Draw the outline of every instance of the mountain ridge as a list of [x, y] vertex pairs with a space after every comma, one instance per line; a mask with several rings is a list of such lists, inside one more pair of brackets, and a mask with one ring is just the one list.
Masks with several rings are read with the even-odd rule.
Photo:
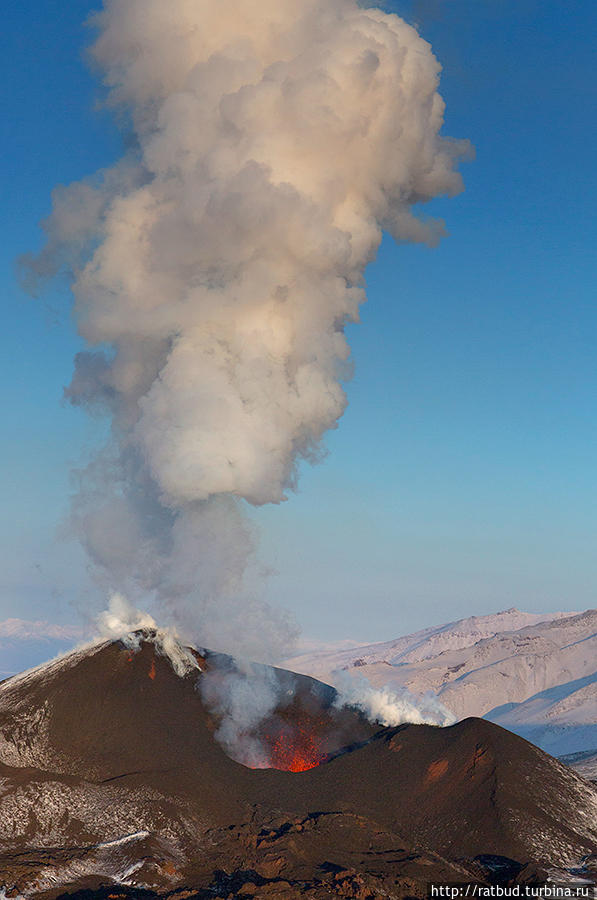
[[[534, 615], [508, 610], [496, 616], [471, 618], [437, 627], [429, 637], [429, 632], [420, 632], [391, 641], [334, 654], [305, 656], [285, 661], [290, 668], [338, 684], [348, 676], [367, 679], [375, 688], [387, 687], [398, 692], [407, 689], [418, 696], [430, 691], [457, 717], [485, 716], [533, 741], [556, 755], [597, 747], [597, 695], [587, 686], [597, 679], [597, 610], [541, 616], [512, 631], [508, 626]], [[557, 688], [559, 692], [556, 703], [542, 705], [538, 701], [542, 694]], [[479, 639], [479, 632], [494, 630], [499, 623], [507, 628]]]

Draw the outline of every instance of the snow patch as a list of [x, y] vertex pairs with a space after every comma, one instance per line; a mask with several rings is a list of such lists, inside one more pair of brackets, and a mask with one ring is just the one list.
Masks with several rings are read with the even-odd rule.
[[149, 837], [150, 832], [146, 831], [139, 831], [107, 842], [103, 842], [96, 845], [96, 849], [106, 849], [127, 844], [139, 840]]

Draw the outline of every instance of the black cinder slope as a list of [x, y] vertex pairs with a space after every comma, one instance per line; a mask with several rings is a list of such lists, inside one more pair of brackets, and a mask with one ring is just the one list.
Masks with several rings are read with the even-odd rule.
[[427, 725], [405, 725], [381, 731], [365, 746], [312, 771], [304, 787], [310, 804], [318, 797], [337, 804], [339, 808], [357, 810], [388, 827], [408, 831], [409, 837], [451, 858], [493, 853], [518, 860], [541, 860], [555, 865], [572, 866], [597, 848], [597, 792], [567, 767], [523, 739], [483, 719], [470, 718], [445, 729]]

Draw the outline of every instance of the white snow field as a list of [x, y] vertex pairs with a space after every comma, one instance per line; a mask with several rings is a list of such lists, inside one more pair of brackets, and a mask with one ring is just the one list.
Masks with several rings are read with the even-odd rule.
[[510, 609], [493, 615], [471, 617], [381, 643], [365, 645], [339, 651], [306, 654], [285, 661], [286, 667], [333, 684], [344, 684], [347, 675], [366, 679], [376, 687], [406, 688], [416, 696], [432, 691], [456, 717], [483, 716], [519, 734], [554, 755], [597, 750], [597, 609], [580, 613], [555, 613], [540, 615]]

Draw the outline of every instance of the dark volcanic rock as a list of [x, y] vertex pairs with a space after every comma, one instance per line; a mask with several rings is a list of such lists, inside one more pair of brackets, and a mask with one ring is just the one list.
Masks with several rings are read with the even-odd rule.
[[[204, 675], [197, 670], [181, 678], [149, 639], [134, 653], [118, 641], [84, 650], [0, 685], [0, 885], [11, 896], [55, 898], [63, 893], [91, 896], [253, 897], [361, 898], [425, 896], [428, 881], [507, 880], [542, 866], [578, 866], [582, 858], [597, 851], [597, 794], [573, 772], [523, 740], [484, 720], [470, 719], [449, 728], [411, 725], [379, 730], [367, 724], [358, 713], [334, 708], [335, 691], [308, 678], [278, 671], [275, 676], [282, 687], [280, 707], [263, 726], [270, 743], [308, 738], [328, 761], [304, 772], [248, 769], [228, 757], [213, 736], [219, 721], [205, 708], [198, 686]], [[234, 665], [224, 657], [206, 654], [200, 665], [225, 670]]]
[[309, 798], [332, 797], [346, 809], [349, 804], [388, 826], [404, 830], [417, 841], [451, 857], [476, 856], [482, 854], [499, 855], [516, 860], [545, 859], [565, 865], [592, 851], [597, 839], [597, 794], [581, 778], [527, 741], [483, 719], [470, 718], [447, 728], [419, 725], [405, 725], [382, 731], [358, 752], [345, 755], [313, 771], [309, 783]]

